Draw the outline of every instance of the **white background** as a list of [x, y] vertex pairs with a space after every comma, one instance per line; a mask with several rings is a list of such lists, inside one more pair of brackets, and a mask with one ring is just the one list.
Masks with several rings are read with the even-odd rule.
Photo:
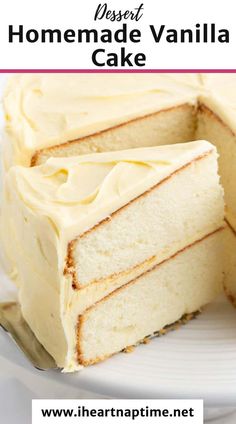
[[[236, 69], [235, 53], [236, 49], [236, 29], [235, 20], [236, 4], [235, 0], [200, 0], [196, 1], [186, 0], [128, 0], [108, 0], [108, 5], [110, 9], [130, 10], [144, 2], [144, 16], [138, 23], [127, 21], [130, 29], [137, 27], [142, 30], [142, 43], [127, 43], [126, 51], [143, 52], [147, 55], [146, 69]], [[109, 52], [119, 52], [121, 44], [108, 44], [98, 45], [72, 43], [50, 44], [8, 43], [8, 24], [16, 26], [23, 24], [25, 29], [56, 28], [62, 29], [104, 28], [119, 29], [123, 23], [118, 22], [114, 23], [104, 20], [94, 22], [93, 18], [96, 9], [101, 0], [89, 0], [85, 1], [73, 0], [42, 0], [38, 1], [26, 0], [2, 0], [0, 18], [0, 50], [1, 54], [0, 69], [96, 69], [91, 60], [91, 54], [94, 48], [104, 47]], [[228, 28], [230, 32], [230, 43], [200, 44], [169, 44], [164, 41], [159, 44], [155, 43], [148, 28], [149, 24], [158, 25], [164, 24], [171, 28], [194, 28], [196, 23], [216, 23], [218, 28]]]

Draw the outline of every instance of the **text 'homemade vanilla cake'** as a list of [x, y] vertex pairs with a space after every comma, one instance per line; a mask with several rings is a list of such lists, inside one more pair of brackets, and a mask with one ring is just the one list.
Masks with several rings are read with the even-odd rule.
[[217, 155], [215, 147], [206, 141], [198, 141], [189, 143], [86, 155], [67, 158], [51, 158], [39, 166], [28, 168], [19, 166], [11, 167], [6, 177], [4, 194], [3, 213], [7, 216], [4, 241], [6, 253], [14, 264], [19, 286], [19, 296], [24, 317], [41, 343], [55, 359], [59, 367], [69, 371], [97, 362], [131, 345], [135, 344], [181, 318], [184, 314], [193, 312], [214, 299], [221, 290], [223, 281], [222, 238], [225, 233], [223, 191], [220, 185], [217, 170]]

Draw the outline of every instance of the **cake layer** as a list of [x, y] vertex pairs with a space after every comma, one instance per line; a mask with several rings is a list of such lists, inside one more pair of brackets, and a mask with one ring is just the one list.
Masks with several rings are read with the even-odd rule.
[[77, 347], [79, 364], [87, 365], [98, 362], [128, 346], [133, 345], [141, 341], [144, 337], [148, 336], [179, 319], [184, 314], [196, 311], [204, 305], [212, 301], [222, 288], [223, 271], [222, 258], [222, 231], [219, 231], [192, 245], [187, 247], [182, 251], [111, 294], [85, 311], [83, 315], [79, 317]]
[[164, 145], [168, 139], [168, 144], [173, 143], [187, 142], [194, 139], [196, 124], [196, 106], [191, 104], [184, 104], [170, 108], [162, 110], [144, 117], [138, 118], [92, 135], [84, 137], [65, 143], [39, 150], [34, 154], [31, 160], [31, 167], [45, 162], [50, 157], [64, 157], [73, 156], [97, 152], [113, 151], [141, 147], [146, 147]]
[[[159, 111], [186, 104], [196, 105], [196, 92], [199, 86], [199, 76], [191, 75], [153, 74], [148, 76], [141, 74], [130, 75], [110, 74], [92, 74], [88, 75], [84, 74], [65, 75], [29, 74], [15, 76], [9, 80], [4, 97], [4, 106], [6, 118], [6, 132], [10, 149], [8, 153], [8, 165], [15, 164], [30, 165], [31, 159], [39, 150], [65, 143], [69, 141], [86, 137]], [[145, 120], [138, 127], [147, 129], [148, 135], [152, 145], [153, 141], [150, 137], [162, 128], [162, 122], [167, 136], [171, 136], [171, 132], [167, 129], [162, 117], [157, 116], [157, 121], [152, 116], [150, 122]], [[96, 140], [85, 141], [85, 148], [74, 144], [70, 150], [77, 153], [89, 153], [89, 142], [93, 150], [99, 148]], [[182, 122], [179, 129], [174, 130], [177, 137], [174, 141], [179, 141], [179, 137], [188, 137], [192, 125], [188, 122]], [[106, 136], [102, 135], [102, 142], [110, 151], [110, 145]], [[175, 122], [180, 123], [180, 112], [170, 117]], [[130, 147], [121, 140], [116, 150]], [[112, 136], [115, 142], [119, 141], [119, 135], [116, 131]], [[136, 139], [129, 135], [129, 144], [133, 144]], [[127, 136], [126, 127], [122, 129], [123, 138]], [[182, 116], [190, 117], [191, 113], [186, 110], [186, 114], [182, 113]], [[130, 127], [137, 131], [137, 125]], [[140, 147], [139, 140], [135, 147]], [[70, 154], [68, 148], [66, 154]], [[152, 123], [153, 129], [149, 128]], [[156, 138], [161, 140], [161, 136]]]
[[198, 122], [196, 135], [201, 138], [204, 133], [204, 137], [215, 145], [219, 154], [219, 170], [221, 177], [221, 181], [224, 187], [226, 207], [226, 216], [232, 226], [236, 229], [236, 176], [236, 137], [232, 130], [222, 121], [218, 115], [217, 115], [205, 105], [201, 104], [198, 111], [197, 118]]

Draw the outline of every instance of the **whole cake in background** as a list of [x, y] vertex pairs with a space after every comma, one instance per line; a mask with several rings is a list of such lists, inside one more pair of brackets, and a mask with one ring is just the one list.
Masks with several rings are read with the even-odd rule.
[[[221, 246], [224, 239], [227, 260], [224, 283], [227, 294], [234, 303], [236, 298], [236, 205], [235, 187], [236, 177], [236, 75], [170, 74], [97, 74], [59, 75], [16, 75], [10, 79], [5, 91], [4, 104], [6, 122], [3, 150], [5, 197], [2, 213], [2, 240], [8, 270], [20, 286], [20, 297], [24, 315], [39, 339], [56, 359], [58, 364], [68, 370], [95, 362], [133, 343], [179, 318], [187, 311], [193, 311], [214, 298], [222, 282], [222, 261], [215, 258], [222, 256]], [[187, 152], [200, 151], [211, 150], [212, 163], [201, 171], [204, 181], [196, 173], [194, 181], [202, 187], [193, 193], [193, 199], [188, 199], [187, 181], [192, 169], [189, 165], [177, 174], [183, 176], [182, 185], [177, 183], [175, 195], [172, 186], [178, 177], [168, 178], [168, 196], [159, 199], [150, 218], [141, 201], [141, 208], [133, 227], [131, 222], [139, 203], [137, 197], [126, 198], [126, 184], [134, 192], [135, 180], [144, 199], [152, 200], [145, 192], [142, 179], [148, 170], [161, 175], [170, 162]], [[227, 227], [222, 230], [222, 198], [214, 204], [208, 198], [210, 210], [205, 216], [204, 189], [208, 193], [208, 171], [216, 173], [212, 193], [218, 193], [214, 150], [205, 141], [194, 145], [185, 142], [204, 138], [216, 146], [219, 154], [219, 169], [225, 193]], [[166, 274], [174, 283], [173, 274], [181, 276], [183, 300], [188, 293], [189, 305], [180, 304], [172, 318], [168, 315], [173, 301], [177, 305], [176, 301], [163, 292], [163, 303], [157, 306], [155, 281], [160, 280], [165, 287]], [[51, 335], [47, 333], [43, 318], [46, 308], [49, 313], [55, 291], [74, 312], [68, 312], [69, 325], [61, 317], [61, 303], [55, 301], [53, 314], [56, 335], [53, 343], [47, 342]], [[85, 208], [96, 205], [105, 193], [108, 200], [114, 192], [119, 193], [119, 203], [114, 203], [111, 210], [105, 207], [94, 214], [94, 210], [84, 218], [77, 218], [72, 226], [70, 212], [76, 209], [77, 202]], [[145, 312], [154, 310], [162, 315], [154, 318], [155, 326], [142, 327], [138, 312], [145, 287], [150, 287]], [[187, 261], [197, 265], [191, 279], [202, 293], [202, 297], [195, 296], [199, 303], [190, 304], [193, 294], [186, 290], [184, 275], [188, 275]], [[30, 302], [28, 287], [34, 269], [38, 269], [31, 287], [32, 295], [44, 299], [46, 288], [50, 292], [43, 308], [34, 308], [34, 301]], [[137, 316], [115, 315], [113, 321], [111, 311], [125, 305], [125, 298], [130, 300], [130, 310], [137, 310]], [[195, 238], [187, 238], [198, 207], [203, 209], [197, 214], [206, 218], [207, 226], [191, 227]], [[164, 243], [163, 230], [171, 234], [183, 230], [178, 240], [169, 240], [172, 251], [163, 243], [161, 252], [155, 242]], [[167, 200], [177, 224], [172, 228], [172, 220], [162, 222]], [[130, 232], [125, 232], [130, 250], [124, 249], [122, 219], [127, 212], [126, 224]], [[93, 154], [85, 167], [86, 156], [77, 156], [110, 151], [102, 166], [98, 164], [103, 155]], [[188, 220], [183, 224], [182, 192], [185, 199]], [[100, 318], [106, 316], [107, 327], [102, 324], [99, 332], [96, 326]], [[166, 152], [165, 162], [156, 166], [160, 152]], [[53, 274], [55, 279], [53, 284], [36, 284], [37, 279], [51, 281]], [[221, 212], [212, 227], [212, 217], [221, 207]], [[69, 333], [80, 316], [76, 332]], [[166, 150], [158, 150], [154, 146], [167, 145]], [[203, 159], [194, 161], [196, 166], [205, 163]], [[218, 276], [212, 286], [212, 277], [217, 270]], [[138, 152], [137, 147], [154, 147]], [[116, 346], [107, 339], [119, 340]], [[206, 256], [209, 260], [209, 272], [207, 273]], [[130, 152], [114, 152], [130, 148]], [[118, 174], [124, 165], [124, 175]], [[99, 337], [91, 340], [96, 331]], [[174, 143], [184, 143], [180, 148]], [[36, 234], [32, 241], [33, 227]], [[58, 283], [61, 290], [54, 290]], [[29, 264], [25, 260], [27, 255], [30, 259]], [[115, 187], [108, 184], [116, 181]], [[150, 154], [158, 157], [154, 161]], [[136, 306], [131, 302], [137, 298]], [[30, 220], [24, 215], [29, 212]], [[75, 200], [75, 186], [78, 194]], [[100, 193], [99, 181], [103, 188]], [[203, 281], [208, 294], [203, 289]], [[117, 186], [116, 172], [119, 177]]]

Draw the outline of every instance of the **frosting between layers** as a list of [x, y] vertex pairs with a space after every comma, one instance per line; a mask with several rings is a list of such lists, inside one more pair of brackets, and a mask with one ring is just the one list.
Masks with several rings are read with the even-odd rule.
[[4, 95], [4, 106], [6, 122], [5, 130], [8, 137], [7, 143], [13, 144], [13, 164], [29, 165], [32, 156], [36, 150], [64, 143], [68, 141], [90, 135], [142, 116], [164, 109], [186, 103], [192, 104], [196, 103], [196, 95], [202, 86], [198, 75], [151, 74], [147, 75], [141, 74], [128, 75], [112, 74], [93, 74], [89, 75], [83, 74], [67, 76], [62, 74], [57, 76], [44, 74], [38, 75], [16, 75], [9, 80]]

